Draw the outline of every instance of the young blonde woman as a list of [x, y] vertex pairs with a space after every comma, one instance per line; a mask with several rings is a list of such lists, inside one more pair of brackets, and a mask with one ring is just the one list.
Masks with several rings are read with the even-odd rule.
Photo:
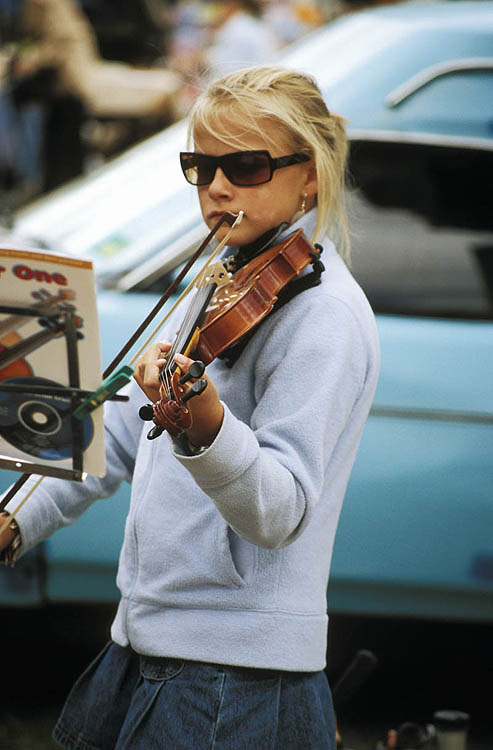
[[[366, 299], [330, 238], [335, 237], [343, 251], [348, 247], [343, 202], [346, 138], [341, 118], [327, 110], [316, 84], [309, 77], [277, 67], [257, 67], [234, 73], [211, 84], [195, 104], [191, 117], [191, 150], [180, 155], [184, 175], [196, 188], [205, 223], [212, 228], [225, 211], [244, 214], [229, 243], [238, 268], [300, 227], [311, 241], [321, 243], [324, 268], [309, 265], [288, 288], [289, 292], [254, 332], [207, 367], [205, 391], [189, 401], [194, 424], [180, 436], [149, 441], [138, 411], [146, 400], [159, 401], [159, 374], [171, 346], [164, 336], [138, 360], [128, 403], [109, 402], [105, 417], [108, 473], [102, 480], [91, 477], [81, 485], [47, 478], [18, 515], [20, 551], [28, 549], [59, 527], [75, 520], [95, 498], [111, 495], [122, 480], [132, 481], [132, 497], [118, 574], [121, 599], [112, 628], [112, 640], [74, 686], [54, 733], [63, 747], [85, 750], [146, 750], [153, 748], [235, 750], [242, 748], [297, 750], [335, 748], [335, 729], [330, 692], [324, 672], [328, 626], [326, 592], [334, 537], [345, 490], [377, 382], [379, 353], [375, 321]], [[185, 371], [192, 360], [177, 353], [178, 365]], [[9, 530], [2, 540], [8, 551], [14, 532]]]

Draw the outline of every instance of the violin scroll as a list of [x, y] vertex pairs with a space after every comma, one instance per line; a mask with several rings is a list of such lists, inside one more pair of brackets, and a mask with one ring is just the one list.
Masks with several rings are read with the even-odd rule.
[[[156, 424], [149, 432], [147, 436], [150, 440], [158, 438], [165, 429], [172, 437], [176, 437], [192, 426], [192, 418], [190, 410], [186, 405], [190, 399], [203, 393], [207, 385], [207, 380], [201, 377], [206, 369], [203, 362], [195, 361], [190, 366], [187, 372], [182, 374], [179, 368], [175, 368], [167, 383], [167, 394], [156, 403], [143, 405], [139, 411], [139, 416], [145, 421], [152, 421]], [[195, 381], [187, 388], [183, 387], [191, 380]], [[163, 388], [162, 384], [161, 393]]]

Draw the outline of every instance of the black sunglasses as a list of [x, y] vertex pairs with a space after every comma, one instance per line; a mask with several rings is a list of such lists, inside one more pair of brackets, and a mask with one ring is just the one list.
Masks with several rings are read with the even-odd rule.
[[219, 156], [215, 156], [192, 152], [180, 152], [180, 158], [181, 168], [187, 181], [193, 185], [198, 186], [209, 185], [213, 180], [219, 166], [229, 181], [236, 186], [251, 186], [263, 184], [271, 180], [275, 170], [281, 168], [310, 160], [309, 156], [299, 153], [273, 158], [267, 150], [251, 150], [249, 151], [238, 151]]

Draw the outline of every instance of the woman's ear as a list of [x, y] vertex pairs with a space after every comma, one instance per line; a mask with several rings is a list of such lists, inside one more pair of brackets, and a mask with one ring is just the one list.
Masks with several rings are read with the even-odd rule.
[[315, 162], [311, 161], [307, 166], [307, 168], [303, 193], [305, 194], [307, 198], [313, 197], [317, 195], [318, 191], [317, 171], [316, 169]]

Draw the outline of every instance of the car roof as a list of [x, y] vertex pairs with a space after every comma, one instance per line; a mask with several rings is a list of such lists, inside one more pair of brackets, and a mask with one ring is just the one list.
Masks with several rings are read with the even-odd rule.
[[[434, 133], [480, 138], [493, 138], [493, 120], [491, 110], [493, 94], [493, 2], [480, 0], [445, 1], [439, 2], [416, 2], [380, 7], [344, 16], [300, 43], [283, 59], [283, 63], [315, 75], [329, 107], [348, 118], [348, 129], [368, 129]], [[424, 82], [400, 102], [394, 96], [413, 80], [418, 85], [422, 78]], [[427, 72], [432, 77], [426, 84]]]

